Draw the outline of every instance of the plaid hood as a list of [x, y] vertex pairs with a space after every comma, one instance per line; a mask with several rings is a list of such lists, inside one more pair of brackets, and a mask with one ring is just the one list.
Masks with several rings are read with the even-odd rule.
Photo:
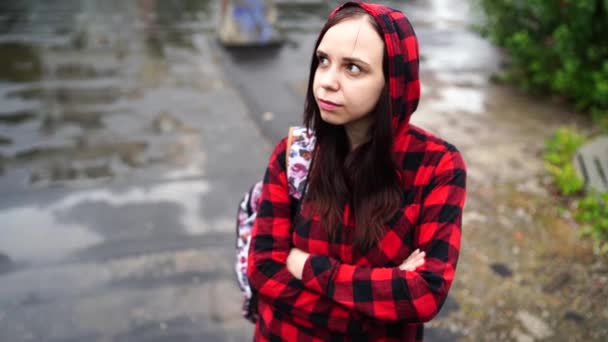
[[412, 26], [403, 13], [382, 5], [351, 1], [345, 3], [334, 10], [329, 16], [333, 17], [338, 11], [346, 6], [358, 6], [364, 9], [376, 20], [382, 31], [389, 61], [389, 90], [393, 115], [393, 126], [395, 133], [405, 131], [409, 125], [410, 118], [416, 109], [420, 98], [419, 63], [419, 54], [418, 41]]

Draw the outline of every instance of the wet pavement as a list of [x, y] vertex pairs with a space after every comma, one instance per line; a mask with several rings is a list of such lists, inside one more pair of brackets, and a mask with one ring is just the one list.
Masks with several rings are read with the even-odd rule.
[[[333, 5], [311, 1], [279, 2], [279, 24], [288, 39], [284, 46], [268, 50], [223, 50], [214, 36], [216, 1], [83, 1], [58, 0], [0, 3], [0, 278], [0, 341], [248, 341], [252, 327], [239, 317], [240, 297], [232, 274], [234, 214], [240, 193], [261, 176], [272, 146], [284, 135], [288, 125], [299, 123], [311, 51], [317, 32]], [[459, 146], [469, 166], [469, 194], [463, 229], [463, 246], [456, 281], [439, 318], [428, 324], [427, 341], [480, 340], [515, 341], [599, 341], [608, 339], [608, 265], [595, 257], [570, 218], [556, 214], [557, 201], [550, 196], [540, 157], [543, 141], [555, 127], [565, 124], [589, 125], [560, 107], [489, 82], [501, 62], [500, 53], [468, 27], [476, 18], [467, 1], [384, 1], [407, 12], [421, 40], [423, 99], [413, 121]]]

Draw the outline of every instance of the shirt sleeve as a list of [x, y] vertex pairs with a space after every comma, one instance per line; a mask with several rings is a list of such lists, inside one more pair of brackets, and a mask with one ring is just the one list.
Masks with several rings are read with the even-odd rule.
[[261, 203], [253, 229], [248, 261], [248, 276], [250, 284], [257, 291], [260, 300], [266, 301], [279, 311], [291, 315], [296, 323], [326, 327], [330, 331], [342, 333], [353, 334], [359, 333], [365, 330], [365, 321], [370, 320], [362, 315], [332, 300], [325, 295], [305, 287], [303, 283], [292, 275], [286, 268], [286, 260], [291, 248], [291, 209], [285, 167], [285, 156], [286, 142], [284, 139], [277, 147], [271, 157], [264, 179], [261, 197]]
[[310, 256], [304, 266], [303, 281], [306, 287], [325, 294], [334, 301], [374, 319], [384, 321], [405, 321], [411, 323], [420, 323], [429, 321], [436, 315], [444, 302], [454, 277], [460, 246], [462, 212], [465, 200], [466, 167], [459, 153], [453, 149], [445, 152], [435, 169], [434, 175], [427, 186], [426, 195], [422, 200], [422, 205], [414, 245], [426, 253], [425, 264], [414, 271], [402, 271], [398, 267], [388, 268], [377, 268], [344, 264], [333, 258], [318, 255]]

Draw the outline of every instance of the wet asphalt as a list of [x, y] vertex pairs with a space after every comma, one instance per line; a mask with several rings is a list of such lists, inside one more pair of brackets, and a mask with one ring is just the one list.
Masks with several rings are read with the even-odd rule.
[[271, 48], [224, 49], [215, 36], [217, 6], [214, 1], [52, 1], [31, 1], [0, 5], [0, 53], [3, 65], [0, 69], [0, 213], [0, 341], [249, 341], [252, 327], [240, 317], [240, 295], [233, 275], [235, 214], [239, 198], [262, 174], [271, 149], [290, 125], [300, 122], [301, 100], [295, 88], [305, 72], [312, 40], [329, 6], [316, 3], [282, 7], [280, 21], [291, 23], [282, 27], [289, 37], [286, 46]]

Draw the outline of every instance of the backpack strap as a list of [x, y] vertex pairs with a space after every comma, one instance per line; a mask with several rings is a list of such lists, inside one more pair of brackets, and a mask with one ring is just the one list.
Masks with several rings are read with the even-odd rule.
[[304, 194], [307, 182], [308, 174], [312, 162], [312, 158], [316, 141], [314, 133], [305, 127], [297, 126], [290, 127], [287, 139], [288, 147], [286, 150], [286, 169], [289, 188], [289, 195], [297, 200], [301, 200]]
[[289, 164], [290, 154], [294, 138], [293, 135], [294, 134], [293, 131], [295, 126], [290, 126], [288, 131], [287, 140], [287, 147], [285, 152], [286, 154], [286, 164], [287, 172], [289, 172], [289, 168], [287, 167]]

